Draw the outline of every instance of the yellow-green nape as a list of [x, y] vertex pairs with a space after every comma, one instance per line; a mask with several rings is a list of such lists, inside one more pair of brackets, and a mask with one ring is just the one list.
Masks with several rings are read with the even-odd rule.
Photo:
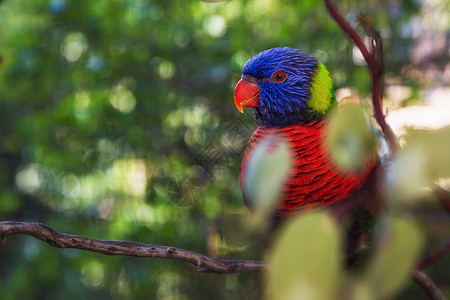
[[320, 116], [325, 115], [332, 105], [336, 102], [332, 86], [332, 82], [327, 69], [323, 64], [319, 64], [316, 74], [314, 75], [312, 83], [310, 89], [311, 96], [307, 103], [308, 107]]

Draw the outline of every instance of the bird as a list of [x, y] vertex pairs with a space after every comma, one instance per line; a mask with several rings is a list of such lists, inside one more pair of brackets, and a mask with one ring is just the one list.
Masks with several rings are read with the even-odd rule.
[[[290, 151], [291, 166], [284, 180], [279, 195], [272, 208], [272, 215], [275, 222], [316, 209], [336, 207], [344, 203], [360, 203], [358, 199], [370, 197], [377, 193], [375, 181], [379, 175], [379, 163], [376, 152], [369, 153], [361, 166], [356, 170], [347, 170], [335, 162], [327, 141], [327, 137], [330, 124], [330, 112], [338, 106], [329, 72], [325, 66], [314, 57], [304, 53], [300, 50], [288, 47], [276, 47], [259, 52], [246, 62], [242, 70], [242, 75], [235, 88], [234, 101], [236, 108], [242, 113], [244, 107], [253, 108], [257, 127], [250, 139], [242, 161], [239, 182], [245, 204], [250, 210], [254, 209], [257, 199], [252, 199], [246, 189], [246, 181], [249, 164], [257, 149], [262, 145], [265, 138], [276, 136], [276, 141], [286, 143]], [[366, 213], [376, 210], [367, 203], [360, 207]]]

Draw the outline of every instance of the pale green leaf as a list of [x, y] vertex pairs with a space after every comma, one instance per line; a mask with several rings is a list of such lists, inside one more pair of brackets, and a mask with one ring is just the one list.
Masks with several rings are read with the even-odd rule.
[[402, 151], [397, 155], [394, 161], [394, 166], [388, 177], [388, 185], [390, 189], [391, 198], [402, 201], [407, 201], [426, 198], [424, 194], [430, 192], [429, 188], [435, 181], [445, 179], [450, 177], [450, 126], [436, 130], [420, 130], [410, 129], [407, 131], [405, 141], [406, 145]]
[[[390, 194], [390, 198], [400, 202], [410, 201], [416, 199], [423, 198], [423, 194], [427, 192], [424, 188], [431, 184], [432, 180], [427, 168], [427, 155], [422, 149], [416, 148], [410, 148], [399, 153], [395, 158], [393, 166], [387, 178], [387, 185], [389, 188]], [[391, 204], [399, 203], [391, 201]]]
[[338, 299], [347, 300], [373, 300], [377, 299], [371, 288], [368, 281], [363, 278], [354, 276], [350, 273], [351, 274], [345, 274], [343, 281], [345, 282], [341, 286], [339, 297], [335, 297]]
[[408, 150], [415, 149], [423, 152], [426, 159], [426, 169], [423, 170], [427, 172], [432, 179], [447, 177], [450, 177], [450, 126], [449, 126], [436, 130], [408, 130], [406, 140], [405, 138], [406, 145], [405, 149]]
[[268, 287], [271, 299], [334, 299], [340, 282], [341, 262], [341, 236], [339, 228], [326, 212], [312, 212], [298, 217], [289, 222], [275, 242], [268, 258], [269, 268], [267, 274]]
[[363, 278], [368, 281], [373, 293], [377, 299], [385, 299], [394, 297], [397, 292], [408, 282], [412, 268], [413, 268], [421, 252], [424, 242], [424, 238], [422, 233], [415, 224], [408, 220], [400, 218], [387, 219], [386, 230], [381, 238], [373, 258], [364, 273]]
[[267, 208], [271, 207], [279, 194], [284, 180], [288, 172], [290, 165], [290, 157], [289, 150], [286, 144], [281, 142], [275, 145], [273, 140], [269, 138], [263, 141], [256, 149], [249, 163], [248, 170], [246, 177], [244, 189], [251, 200], [255, 205], [255, 211], [267, 211]]
[[334, 160], [342, 167], [348, 169], [356, 169], [362, 166], [366, 159], [369, 153], [374, 153], [376, 142], [375, 137], [371, 129], [369, 120], [360, 106], [352, 103], [344, 105], [335, 111], [331, 119], [331, 123], [328, 138], [328, 142], [332, 152]]

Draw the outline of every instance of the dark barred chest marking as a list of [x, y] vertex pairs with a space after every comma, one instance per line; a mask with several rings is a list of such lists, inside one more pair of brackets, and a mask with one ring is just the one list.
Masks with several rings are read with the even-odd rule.
[[[306, 124], [283, 127], [271, 127], [261, 126], [257, 128], [250, 140], [242, 162], [240, 178], [241, 189], [243, 190], [247, 166], [256, 148], [262, 144], [263, 139], [271, 137], [271, 143], [274, 147], [282, 141], [286, 142], [291, 151], [291, 167], [281, 192], [280, 199], [276, 204], [275, 215], [280, 217], [294, 214], [303, 209], [327, 206], [342, 200], [348, 198], [364, 184], [371, 170], [375, 167], [376, 161], [375, 155], [369, 157], [365, 165], [360, 171], [352, 173], [341, 169], [335, 163], [326, 145], [327, 121], [314, 121]], [[245, 202], [250, 206], [253, 199], [248, 199], [244, 193]]]

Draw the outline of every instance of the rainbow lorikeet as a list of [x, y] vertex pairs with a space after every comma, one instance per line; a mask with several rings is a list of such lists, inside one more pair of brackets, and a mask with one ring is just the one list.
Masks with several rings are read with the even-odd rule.
[[336, 164], [327, 145], [326, 138], [329, 122], [327, 117], [329, 112], [337, 103], [328, 69], [315, 58], [307, 55], [296, 49], [285, 47], [277, 47], [260, 52], [247, 61], [242, 71], [242, 77], [235, 88], [234, 101], [239, 111], [243, 112], [243, 107], [253, 107], [258, 127], [251, 137], [241, 165], [240, 184], [246, 205], [251, 209], [255, 202], [245, 190], [246, 171], [253, 154], [264, 138], [270, 135], [276, 135], [278, 139], [287, 143], [291, 151], [291, 160], [292, 164], [280, 193], [280, 198], [274, 205], [273, 214], [275, 218], [279, 219], [296, 214], [307, 209], [335, 206], [341, 203], [353, 200], [357, 197], [370, 197], [373, 193], [373, 182], [372, 178], [378, 167], [376, 153], [370, 154], [361, 168], [355, 171], [345, 170]]

